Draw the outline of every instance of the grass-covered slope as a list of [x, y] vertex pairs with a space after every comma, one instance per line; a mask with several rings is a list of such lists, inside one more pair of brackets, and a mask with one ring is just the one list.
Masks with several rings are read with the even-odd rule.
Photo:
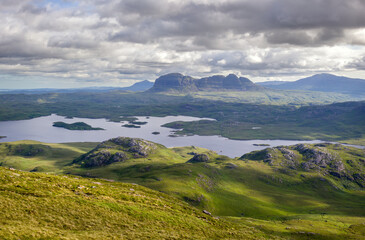
[[0, 166], [5, 166], [28, 171], [49, 172], [53, 172], [57, 173], [62, 172], [64, 167], [72, 162], [76, 158], [93, 148], [98, 144], [96, 143], [72, 143], [70, 144], [66, 143], [62, 144], [44, 143], [33, 141], [16, 141], [18, 142], [4, 143], [0, 143]]
[[189, 206], [185, 203], [167, 195], [133, 184], [118, 183], [97, 179], [84, 179], [71, 176], [57, 176], [40, 173], [30, 173], [11, 170], [0, 167], [0, 239], [7, 239], [222, 239], [226, 238], [241, 239], [257, 239], [264, 238], [265, 234], [259, 230], [217, 219]]
[[[321, 163], [312, 162], [311, 169], [321, 169], [321, 172], [315, 171], [306, 171], [287, 167], [279, 168], [266, 163], [265, 154], [257, 153], [259, 156], [241, 160], [228, 158], [207, 150], [191, 147], [168, 149], [162, 146], [158, 146], [153, 154], [144, 157], [130, 158], [101, 167], [88, 167], [76, 164], [66, 169], [69, 173], [87, 176], [104, 177], [126, 182], [134, 182], [172, 195], [202, 209], [206, 209], [218, 215], [233, 216], [246, 216], [265, 219], [272, 219], [293, 216], [324, 213], [334, 215], [365, 216], [365, 197], [362, 184], [364, 164], [361, 150], [354, 148], [341, 149], [328, 145], [328, 151], [334, 151], [339, 156], [334, 162], [328, 163], [328, 170], [324, 171]], [[115, 148], [108, 146], [101, 151], [116, 152]], [[353, 157], [359, 158], [354, 162]], [[93, 150], [87, 154], [92, 154]]]
[[[232, 159], [201, 148], [187, 147], [170, 149], [163, 146], [139, 139], [119, 138], [103, 142], [93, 150], [91, 144], [68, 144], [52, 145], [33, 142], [18, 142], [9, 144], [33, 147], [34, 145], [49, 146], [47, 151], [48, 161], [39, 156], [21, 156], [22, 160], [17, 165], [17, 169], [32, 170], [28, 165], [34, 161], [38, 165], [43, 162], [53, 166], [48, 172], [69, 173], [89, 177], [112, 179], [123, 182], [135, 183], [173, 196], [176, 202], [185, 202], [199, 209], [198, 213], [203, 210], [207, 210], [217, 216], [224, 216], [233, 224], [242, 225], [242, 232], [248, 226], [260, 231], [254, 238], [259, 238], [264, 232], [271, 238], [276, 236], [291, 239], [342, 239], [346, 238], [361, 239], [365, 233], [365, 191], [354, 179], [350, 180], [347, 177], [363, 171], [363, 150], [335, 145], [316, 146], [306, 145], [308, 149], [320, 149], [340, 158], [347, 174], [344, 178], [329, 173], [336, 169], [341, 170], [343, 166], [329, 163], [327, 168], [315, 165], [307, 171], [301, 165], [309, 159], [299, 158], [297, 168], [292, 168], [285, 160], [281, 150], [279, 155], [272, 154], [272, 162], [266, 161], [266, 155], [259, 152], [241, 159]], [[82, 163], [93, 158], [93, 153], [110, 151], [111, 155], [121, 152], [129, 156], [122, 161], [112, 162], [105, 165], [86, 166]], [[131, 145], [143, 147], [145, 143], [153, 144], [153, 150], [143, 155], [130, 151]], [[61, 162], [54, 147], [76, 150], [70, 152], [69, 158]], [[15, 166], [8, 160], [17, 156], [13, 151], [5, 153], [2, 147], [2, 155], [9, 159], [1, 164], [5, 166]], [[294, 147], [284, 147], [293, 152]], [[98, 188], [87, 187], [92, 192]], [[80, 181], [77, 179], [63, 177], [75, 181]], [[134, 185], [124, 185], [136, 189]], [[86, 183], [77, 183], [81, 185], [86, 187]], [[84, 180], [100, 182], [102, 180]], [[73, 160], [72, 154], [77, 155]]]
[[289, 174], [301, 173], [304, 179], [306, 175], [314, 174], [331, 180], [331, 182], [335, 188], [346, 189], [365, 189], [365, 150], [350, 147], [338, 144], [322, 143], [313, 145], [305, 144], [300, 144], [292, 146], [283, 146], [272, 148], [268, 148], [264, 150], [256, 151], [244, 155], [239, 159], [246, 160], [250, 160], [261, 161], [280, 171]]

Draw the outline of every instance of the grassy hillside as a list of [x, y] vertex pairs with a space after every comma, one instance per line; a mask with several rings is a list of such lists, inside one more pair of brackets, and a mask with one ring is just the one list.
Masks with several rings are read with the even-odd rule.
[[[0, 168], [2, 211], [0, 238], [28, 239], [45, 237], [70, 239], [91, 238], [142, 238], [148, 235], [156, 239], [167, 238], [250, 239], [268, 238], [301, 239], [361, 239], [365, 233], [365, 194], [363, 188], [358, 184], [324, 172], [323, 167], [321, 172], [301, 169], [293, 169], [282, 163], [284, 155], [272, 155], [277, 161], [271, 163], [258, 157], [267, 155], [258, 153], [256, 157], [237, 159], [231, 159], [201, 148], [189, 147], [169, 149], [157, 144], [146, 156], [134, 156], [129, 154], [136, 152], [130, 146], [124, 147], [122, 142], [116, 144], [108, 141], [97, 145], [96, 150], [92, 149], [96, 144], [46, 144], [35, 142], [21, 142], [11, 143], [13, 149], [20, 145], [22, 154], [31, 156], [18, 156], [20, 152], [7, 150], [1, 143], [2, 158], [19, 157], [17, 168], [27, 170], [42, 163], [54, 167], [49, 168], [50, 172], [69, 173], [85, 176], [116, 180], [129, 183], [119, 183], [96, 179], [85, 179], [68, 176], [56, 176], [40, 173], [28, 173]], [[347, 172], [363, 171], [364, 151], [348, 147], [339, 149], [334, 145], [327, 145], [326, 150], [341, 157]], [[83, 166], [82, 162], [95, 157], [100, 151], [124, 152], [128, 158], [101, 166], [89, 167]], [[63, 161], [56, 157], [60, 150], [69, 151], [69, 158]], [[201, 212], [207, 210], [220, 217], [220, 221]], [[42, 152], [28, 149], [47, 148], [47, 161]], [[3, 161], [1, 165], [10, 166], [12, 161]], [[318, 149], [320, 147], [308, 144], [308, 148]], [[137, 141], [133, 146], [145, 146]], [[148, 190], [139, 184], [159, 191]], [[72, 157], [78, 155], [73, 163]], [[189, 207], [186, 203], [199, 209]]]
[[81, 143], [61, 144], [43, 143], [35, 141], [30, 141], [26, 140], [24, 141], [20, 141], [9, 143], [0, 143], [0, 166], [5, 166], [28, 171], [30, 171], [60, 173], [63, 171], [62, 169], [76, 158], [87, 151], [88, 151], [97, 145], [97, 143]]
[[[218, 215], [233, 216], [246, 216], [266, 219], [270, 219], [313, 213], [340, 214], [357, 216], [357, 214], [365, 215], [364, 194], [362, 181], [354, 179], [359, 173], [363, 173], [365, 157], [363, 150], [352, 148], [332, 150], [337, 152], [341, 158], [345, 168], [349, 175], [337, 176], [331, 167], [325, 172], [293, 170], [288, 167], [282, 169], [269, 165], [262, 161], [246, 158], [242, 160], [229, 158], [204, 149], [191, 147], [167, 149], [160, 145], [155, 152], [145, 157], [131, 158], [101, 167], [81, 167], [77, 164], [66, 168], [69, 173], [87, 176], [104, 177], [125, 182], [134, 182], [170, 194], [188, 202], [195, 206], [208, 210]], [[193, 154], [205, 154], [209, 157], [209, 161], [188, 163]], [[113, 149], [100, 149], [96, 151], [116, 151]], [[93, 150], [86, 155], [94, 157]], [[352, 156], [356, 156], [361, 160], [354, 160]], [[353, 180], [348, 179], [351, 174]]]
[[7, 239], [221, 239], [225, 238], [244, 239], [261, 239], [269, 236], [257, 229], [217, 219], [191, 207], [187, 204], [167, 195], [133, 184], [118, 183], [97, 179], [84, 179], [71, 176], [56, 176], [39, 173], [29, 173], [11, 170], [0, 167], [0, 223], [0, 239]]
[[[268, 154], [253, 153], [256, 157], [245, 157], [241, 159], [232, 159], [201, 148], [189, 147], [168, 149], [156, 143], [145, 156], [133, 155], [136, 149], [144, 149], [144, 142], [134, 141], [132, 146], [142, 146], [142, 148], [132, 148], [123, 142], [114, 140], [101, 143], [97, 145], [93, 143], [47, 144], [36, 142], [25, 142], [5, 143], [0, 145], [2, 161], [2, 166], [15, 166], [19, 169], [31, 170], [37, 166], [43, 171], [73, 174], [96, 178], [111, 179], [131, 184], [120, 184], [99, 180], [77, 179], [73, 177], [58, 177], [41, 174], [27, 175], [28, 173], [18, 172], [9, 180], [15, 189], [20, 185], [25, 195], [35, 201], [40, 200], [26, 191], [44, 191], [54, 197], [52, 186], [58, 192], [60, 184], [53, 183], [44, 189], [39, 189], [30, 181], [14, 182], [15, 177], [26, 175], [26, 179], [38, 178], [42, 176], [52, 182], [60, 179], [74, 182], [71, 188], [61, 191], [85, 191], [76, 196], [76, 202], [95, 207], [89, 201], [100, 199], [88, 196], [90, 190], [95, 196], [99, 186], [91, 182], [101, 182], [120, 192], [119, 186], [123, 186], [127, 189], [145, 189], [132, 184], [136, 183], [169, 195], [177, 203], [185, 202], [199, 209], [194, 211], [200, 216], [202, 210], [206, 210], [225, 219], [222, 228], [211, 225], [211, 238], [221, 238], [227, 234], [227, 224], [232, 225], [234, 229], [234, 239], [247, 238], [253, 230], [254, 238], [265, 237], [271, 238], [275, 237], [293, 239], [341, 239], [349, 237], [360, 240], [365, 232], [365, 194], [362, 186], [353, 181], [326, 173], [322, 167], [320, 172], [301, 169], [293, 169], [283, 163], [284, 155], [271, 155], [274, 160], [271, 165], [264, 157]], [[77, 236], [105, 236], [101, 227], [88, 235], [84, 235], [88, 220], [95, 224], [99, 221], [107, 222], [105, 213], [99, 209], [86, 219], [68, 214], [61, 219], [76, 218], [80, 218], [70, 234], [68, 229], [61, 230], [52, 225], [42, 226], [36, 225], [35, 236], [53, 236], [46, 234], [62, 233], [69, 238]], [[327, 145], [326, 149], [333, 154], [337, 154], [344, 163], [346, 171], [352, 175], [364, 170], [365, 151], [349, 147], [339, 149], [337, 145]], [[100, 156], [112, 158], [117, 152], [123, 152], [127, 157], [120, 161], [87, 168], [82, 162], [94, 159], [100, 152], [104, 153]], [[183, 227], [176, 237], [197, 238], [209, 238], [206, 232], [200, 235], [193, 229], [190, 236]], [[32, 219], [36, 224], [40, 222], [38, 218], [55, 219], [55, 225], [60, 218], [55, 215], [65, 213], [54, 210], [54, 216], [42, 216], [43, 207]], [[121, 230], [114, 223], [105, 227], [113, 228], [111, 235], [117, 236], [130, 228], [126, 222]], [[31, 232], [28, 221], [22, 219], [14, 222], [28, 222], [23, 226], [22, 235]], [[135, 223], [132, 229], [142, 228], [145, 223]], [[69, 154], [62, 162], [60, 156], [60, 151]], [[154, 230], [154, 234], [166, 234], [168, 231]], [[104, 195], [103, 200], [107, 199], [115, 203], [120, 202]], [[20, 157], [19, 151], [9, 150], [8, 145], [12, 145], [11, 149], [22, 149]], [[100, 216], [98, 220], [89, 220], [96, 215]], [[107, 155], [104, 151], [111, 151], [113, 155]], [[108, 204], [115, 210], [121, 208]], [[142, 214], [144, 221], [150, 219]], [[313, 145], [308, 145], [309, 148], [319, 148]], [[55, 206], [59, 203], [48, 200]], [[10, 191], [0, 191], [2, 195]], [[301, 157], [300, 164], [306, 160]], [[44, 151], [34, 150], [46, 148]], [[15, 231], [13, 226], [9, 231]], [[334, 170], [329, 166], [328, 171]], [[189, 161], [194, 157], [196, 161]], [[139, 234], [146, 234], [147, 230]], [[77, 198], [87, 198], [82, 200]]]

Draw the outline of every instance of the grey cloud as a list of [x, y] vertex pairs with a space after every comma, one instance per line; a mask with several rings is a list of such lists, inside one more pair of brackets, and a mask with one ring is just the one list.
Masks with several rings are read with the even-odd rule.
[[[124, 29], [110, 38], [114, 40], [146, 43], [170, 36], [178, 37], [180, 40], [188, 38], [197, 38], [202, 35], [214, 37], [230, 33], [237, 34], [250, 34], [264, 33], [268, 38], [269, 43], [301, 45], [313, 45], [330, 44], [334, 41], [347, 41], [346, 37], [343, 33], [343, 29], [365, 28], [365, 2], [360, 0], [314, 0], [300, 1], [286, 0], [238, 1], [226, 1], [222, 3], [182, 3], [146, 0], [142, 1], [133, 1], [127, 0], [114, 5], [116, 9], [106, 12], [110, 15], [115, 15], [123, 25]], [[310, 37], [309, 31], [316, 32], [318, 36]], [[284, 34], [289, 36], [280, 39], [276, 36]], [[131, 23], [129, 17], [132, 13], [135, 17]], [[166, 6], [171, 10], [166, 12]], [[204, 41], [195, 41], [199, 44]]]
[[[364, 60], [359, 56], [365, 53], [365, 41], [360, 29], [365, 29], [365, 0], [255, 0], [217, 0], [213, 1], [187, 0], [180, 1], [176, 0], [68, 0], [77, 3], [65, 8], [45, 4], [44, 0], [2, 0], [0, 7], [0, 27], [2, 31], [0, 39], [0, 74], [9, 71], [13, 73], [31, 73], [35, 75], [71, 77], [82, 80], [89, 79], [118, 79], [123, 77], [132, 78], [152, 79], [157, 75], [170, 72], [180, 72], [190, 74], [236, 71], [253, 75], [284, 74], [307, 71], [313, 72], [325, 69], [329, 71], [340, 69], [364, 69]], [[351, 52], [351, 44], [357, 44], [360, 50]], [[350, 53], [338, 53], [336, 48], [349, 50]]]
[[99, 44], [93, 39], [83, 37], [85, 36], [79, 35], [69, 35], [67, 36], [59, 36], [51, 37], [48, 42], [47, 46], [50, 47], [65, 48], [86, 49], [90, 49], [96, 48]]
[[48, 10], [45, 7], [37, 6], [33, 4], [26, 4], [24, 5], [20, 8], [18, 12], [25, 13], [30, 13], [35, 15], [43, 13], [44, 13]]
[[362, 57], [357, 59], [356, 59], [353, 61], [349, 63], [348, 63], [346, 67], [351, 68], [349, 69], [365, 70], [365, 56]]
[[346, 35], [342, 29], [330, 29], [324, 28], [326, 29], [314, 30], [313, 31], [307, 30], [308, 31], [300, 30], [293, 30], [289, 31], [285, 30], [279, 30], [265, 33], [265, 36], [268, 42], [272, 44], [280, 44], [303, 45], [317, 46], [326, 45], [333, 45], [338, 43], [345, 42]]

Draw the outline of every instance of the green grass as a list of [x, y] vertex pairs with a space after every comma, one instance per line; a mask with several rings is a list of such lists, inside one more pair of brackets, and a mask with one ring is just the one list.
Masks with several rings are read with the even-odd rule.
[[222, 239], [226, 238], [241, 239], [258, 239], [269, 238], [269, 235], [253, 228], [223, 220], [219, 220], [205, 214], [201, 211], [191, 207], [187, 204], [167, 195], [133, 184], [118, 183], [97, 179], [82, 179], [71, 176], [56, 176], [38, 173], [29, 173], [11, 170], [0, 167], [0, 239], [7, 239]]
[[[81, 143], [63, 144], [41, 143], [41, 142], [25, 140], [26, 141], [20, 141], [8, 143], [0, 143], [0, 165], [28, 171], [35, 171], [59, 173], [63, 171], [62, 169], [76, 158], [82, 154], [96, 146], [97, 143]], [[35, 149], [42, 149], [38, 153], [33, 151]]]
[[[279, 164], [271, 166], [257, 159], [253, 161], [247, 160], [232, 159], [201, 148], [189, 147], [167, 149], [160, 144], [154, 153], [144, 158], [131, 159], [101, 167], [91, 168], [83, 168], [78, 165], [70, 165], [72, 156], [80, 155], [90, 150], [96, 144], [88, 143], [48, 144], [34, 142], [17, 142], [12, 144], [21, 146], [25, 144], [51, 146], [44, 164], [50, 165], [49, 172], [61, 174], [65, 173], [96, 178], [111, 179], [130, 184], [121, 185], [136, 189], [135, 183], [171, 196], [172, 201], [181, 204], [185, 202], [201, 210], [193, 210], [199, 213], [204, 209], [209, 211], [223, 219], [224, 224], [232, 225], [235, 231], [232, 239], [248, 238], [252, 227], [254, 238], [265, 237], [272, 238], [277, 237], [287, 239], [361, 239], [364, 233], [365, 213], [365, 192], [360, 188], [348, 188], [347, 181], [339, 181], [331, 176], [325, 176], [317, 172], [310, 172], [281, 169]], [[161, 235], [167, 238], [223, 238], [228, 236], [225, 227], [212, 230], [211, 235], [200, 235], [193, 229], [191, 233], [185, 233], [185, 227], [175, 236]], [[72, 177], [58, 177], [41, 174], [52, 179], [65, 179], [78, 182], [78, 185], [87, 186], [87, 191], [76, 197], [86, 197], [87, 199], [77, 201], [92, 207], [87, 201], [97, 201], [100, 197], [91, 197], [86, 193], [99, 188], [91, 189], [87, 181], [102, 181], [100, 180], [76, 179]], [[329, 151], [336, 152], [350, 167], [346, 161], [361, 153], [361, 150], [351, 148], [337, 149], [331, 145]], [[27, 161], [41, 163], [44, 156], [23, 157], [17, 165], [18, 169], [28, 170], [34, 166], [29, 167]], [[191, 152], [208, 154], [211, 160], [207, 163], [185, 163], [192, 157]], [[111, 201], [100, 205], [116, 211], [125, 211], [119, 203], [108, 196], [103, 198]], [[70, 153], [69, 158], [60, 162], [58, 156], [59, 150], [53, 152], [53, 148], [60, 148]], [[77, 222], [85, 226], [85, 222], [100, 214], [107, 218], [101, 210], [97, 210], [92, 216], [86, 215], [87, 220], [81, 218]], [[105, 237], [100, 229], [89, 234], [80, 236]], [[110, 234], [114, 236], [122, 231], [114, 223], [108, 226], [114, 229]], [[12, 158], [14, 152], [5, 152], [1, 144], [2, 157]], [[151, 229], [153, 238], [166, 233]], [[148, 214], [140, 221], [152, 221], [153, 216]], [[37, 230], [34, 236], [51, 236]], [[28, 222], [24, 226], [23, 234], [29, 233]], [[68, 235], [69, 228], [62, 233], [69, 238], [79, 235]], [[87, 234], [78, 228], [72, 234]], [[112, 188], [119, 188], [112, 183], [103, 181], [103, 185], [110, 184]], [[11, 162], [3, 161], [2, 166], [12, 166]], [[40, 209], [34, 219], [43, 217]], [[53, 232], [44, 226], [37, 226], [47, 232]], [[99, 224], [110, 220], [101, 220], [92, 220]], [[147, 234], [147, 230], [140, 232], [140, 237]], [[74, 218], [67, 214], [61, 219]], [[26, 186], [21, 184], [14, 182], [14, 186]], [[131, 216], [141, 216], [134, 211]], [[63, 211], [51, 213], [63, 215]], [[135, 224], [142, 228], [145, 223]], [[52, 230], [63, 231], [56, 228], [52, 225]], [[132, 235], [124, 235], [128, 238], [133, 238]], [[58, 184], [50, 184], [54, 186], [58, 189]], [[44, 192], [53, 192], [47, 188]], [[17, 221], [18, 225], [25, 219]], [[51, 217], [57, 221], [59, 217]], [[162, 228], [157, 223], [156, 228]], [[38, 224], [39, 220], [32, 221]], [[214, 224], [211, 229], [217, 228]], [[119, 193], [124, 191], [116, 189]], [[15, 172], [19, 174], [27, 173]]]

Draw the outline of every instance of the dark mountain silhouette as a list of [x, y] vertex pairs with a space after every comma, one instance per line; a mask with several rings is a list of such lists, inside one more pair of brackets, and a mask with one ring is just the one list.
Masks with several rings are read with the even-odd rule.
[[179, 73], [169, 73], [171, 74], [164, 75], [156, 79], [154, 86], [149, 91], [156, 92], [166, 92], [171, 91], [180, 92], [203, 91], [255, 91], [264, 89], [264, 87], [256, 85], [248, 79], [243, 77], [238, 77], [233, 74], [227, 75], [229, 76], [218, 75], [197, 79], [195, 79], [189, 76], [185, 76]]

